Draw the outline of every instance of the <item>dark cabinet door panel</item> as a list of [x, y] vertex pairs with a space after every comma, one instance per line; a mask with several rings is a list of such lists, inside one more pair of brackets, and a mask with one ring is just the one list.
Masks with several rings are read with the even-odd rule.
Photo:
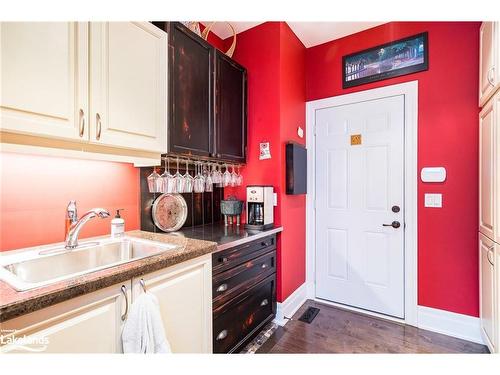
[[178, 23], [172, 23], [170, 29], [169, 83], [170, 87], [169, 96], [170, 119], [168, 136], [169, 152], [188, 155], [195, 155], [207, 157], [212, 156], [214, 139], [213, 128], [213, 71], [214, 49], [182, 25]]
[[247, 106], [247, 76], [246, 69], [236, 63], [231, 59], [217, 50], [215, 58], [216, 75], [215, 113], [216, 151], [218, 158], [240, 162], [245, 162], [246, 158], [246, 148]]

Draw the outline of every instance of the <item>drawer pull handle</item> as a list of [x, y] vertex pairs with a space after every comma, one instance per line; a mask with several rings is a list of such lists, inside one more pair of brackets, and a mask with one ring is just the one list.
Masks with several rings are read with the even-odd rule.
[[262, 270], [263, 269], [267, 268], [267, 264], [265, 263], [264, 262], [261, 266]]
[[223, 292], [227, 290], [228, 286], [228, 285], [224, 283], [225, 284], [221, 284], [216, 290], [218, 292]]
[[260, 306], [264, 306], [268, 305], [269, 301], [268, 303], [268, 299], [264, 299], [260, 304]]
[[220, 260], [223, 264], [224, 263], [228, 262], [228, 258], [227, 257], [224, 257], [220, 258]]
[[226, 338], [228, 333], [227, 330], [224, 330], [222, 331], [217, 335], [216, 340], [222, 340]]
[[266, 246], [264, 247], [269, 246], [266, 242], [262, 242], [261, 245], [262, 246]]

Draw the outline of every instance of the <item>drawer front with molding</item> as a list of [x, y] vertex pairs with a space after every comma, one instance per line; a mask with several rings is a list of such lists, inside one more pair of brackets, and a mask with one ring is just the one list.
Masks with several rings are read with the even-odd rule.
[[276, 272], [276, 251], [273, 250], [268, 253], [244, 263], [238, 266], [214, 276], [212, 285], [213, 307], [215, 308], [225, 303], [261, 280]]
[[230, 353], [240, 349], [243, 343], [274, 316], [276, 312], [275, 294], [276, 282], [275, 273], [266, 278], [244, 293], [214, 310], [213, 343], [213, 349], [214, 353]]
[[236, 266], [256, 257], [264, 254], [276, 248], [276, 235], [272, 235], [267, 237], [238, 246], [221, 251], [213, 254], [212, 258], [213, 270], [214, 275]]

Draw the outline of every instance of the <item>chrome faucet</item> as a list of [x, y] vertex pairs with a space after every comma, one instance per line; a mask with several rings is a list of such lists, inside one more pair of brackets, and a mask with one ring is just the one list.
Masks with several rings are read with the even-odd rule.
[[67, 208], [67, 219], [69, 219], [70, 224], [67, 230], [65, 242], [65, 249], [72, 249], [78, 246], [78, 236], [80, 231], [85, 224], [91, 219], [95, 217], [106, 218], [110, 216], [109, 212], [102, 208], [94, 208], [90, 210], [83, 215], [78, 219], [77, 215], [76, 202], [74, 201], [70, 201]]

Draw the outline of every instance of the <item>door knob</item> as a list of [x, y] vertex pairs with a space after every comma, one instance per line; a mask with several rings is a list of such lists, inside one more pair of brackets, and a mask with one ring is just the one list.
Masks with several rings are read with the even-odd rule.
[[396, 229], [400, 227], [401, 225], [399, 221], [394, 221], [390, 224], [381, 224], [384, 226], [390, 226]]

